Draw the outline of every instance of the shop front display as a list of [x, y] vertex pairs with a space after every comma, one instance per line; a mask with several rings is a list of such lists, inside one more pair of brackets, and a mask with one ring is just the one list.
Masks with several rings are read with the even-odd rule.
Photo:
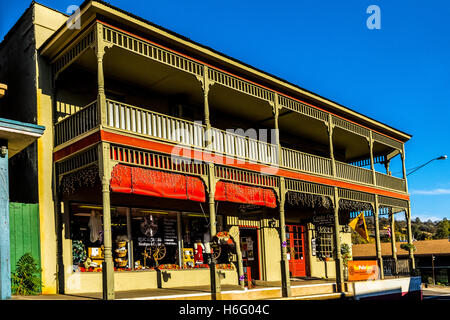
[[[231, 262], [232, 254], [235, 250], [234, 244], [227, 232], [219, 232], [217, 237], [211, 240], [209, 231], [207, 215], [199, 213], [186, 213], [138, 208], [120, 207], [111, 207], [111, 222], [112, 230], [114, 271], [121, 271], [184, 270], [195, 269], [208, 269], [213, 257], [217, 264], [217, 268], [225, 270], [235, 270], [235, 266]], [[101, 272], [104, 259], [103, 229], [101, 207], [97, 205], [71, 204], [71, 232], [73, 252], [72, 257], [74, 271], [91, 272]], [[176, 223], [179, 218], [180, 224]]]

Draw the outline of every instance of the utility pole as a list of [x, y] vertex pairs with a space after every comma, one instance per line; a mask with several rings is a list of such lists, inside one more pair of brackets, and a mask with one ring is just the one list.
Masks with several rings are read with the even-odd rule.
[[435, 257], [433, 253], [432, 255], [432, 269], [433, 285], [437, 284], [435, 282], [435, 276], [434, 263]]

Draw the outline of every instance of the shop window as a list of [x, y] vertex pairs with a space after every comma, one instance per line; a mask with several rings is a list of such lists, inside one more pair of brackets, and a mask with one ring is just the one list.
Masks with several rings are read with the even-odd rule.
[[316, 231], [317, 243], [317, 256], [320, 258], [332, 258], [333, 256], [333, 231], [332, 227], [320, 226], [318, 226]]
[[145, 209], [138, 209], [132, 208], [132, 220], [131, 225], [132, 233], [134, 264], [135, 269], [140, 270], [153, 269], [165, 264], [172, 265], [177, 264], [178, 260], [177, 215], [173, 212], [157, 211]]
[[[229, 264], [233, 248], [226, 245], [213, 245], [209, 235], [209, 219], [201, 213], [179, 213], [169, 211], [122, 207], [111, 207], [111, 224], [114, 266], [116, 271], [141, 270], [149, 270], [169, 268], [208, 268], [211, 249], [219, 264]], [[73, 266], [75, 271], [101, 271], [104, 256], [102, 207], [98, 205], [77, 204], [71, 204], [71, 230]], [[217, 231], [221, 231], [223, 227], [222, 217], [218, 216]], [[180, 230], [178, 230], [178, 214], [180, 218]]]

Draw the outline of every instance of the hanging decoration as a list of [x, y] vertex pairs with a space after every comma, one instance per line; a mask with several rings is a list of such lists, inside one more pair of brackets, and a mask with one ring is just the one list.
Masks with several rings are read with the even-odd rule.
[[329, 209], [333, 207], [332, 202], [330, 198], [325, 196], [319, 195], [289, 191], [286, 198], [287, 202], [291, 205], [299, 206], [317, 209], [323, 208], [324, 209]]
[[63, 176], [61, 183], [60, 189], [62, 193], [68, 195], [73, 194], [77, 190], [83, 188], [89, 187], [93, 187], [100, 184], [100, 180], [98, 172], [98, 165], [93, 165], [74, 172], [67, 175]]
[[157, 218], [152, 215], [148, 215], [150, 216], [144, 217], [140, 225], [141, 232], [146, 236], [149, 237], [154, 237], [158, 230], [158, 222]]
[[85, 261], [87, 257], [86, 251], [83, 242], [80, 240], [75, 240], [72, 242], [72, 246], [73, 252], [72, 251], [73, 259], [73, 264], [76, 265]]
[[339, 202], [339, 209], [341, 210], [354, 211], [371, 211], [373, 206], [369, 203], [356, 201], [344, 199], [340, 199]]

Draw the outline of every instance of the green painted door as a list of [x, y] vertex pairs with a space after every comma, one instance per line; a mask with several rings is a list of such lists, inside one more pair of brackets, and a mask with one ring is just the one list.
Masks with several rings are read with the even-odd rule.
[[10, 245], [11, 249], [10, 253], [11, 257], [11, 272], [14, 273], [16, 269], [16, 262], [26, 253], [30, 253], [36, 261], [39, 267], [41, 267], [40, 240], [39, 213], [39, 209], [38, 204], [17, 203], [11, 202], [10, 205]]

